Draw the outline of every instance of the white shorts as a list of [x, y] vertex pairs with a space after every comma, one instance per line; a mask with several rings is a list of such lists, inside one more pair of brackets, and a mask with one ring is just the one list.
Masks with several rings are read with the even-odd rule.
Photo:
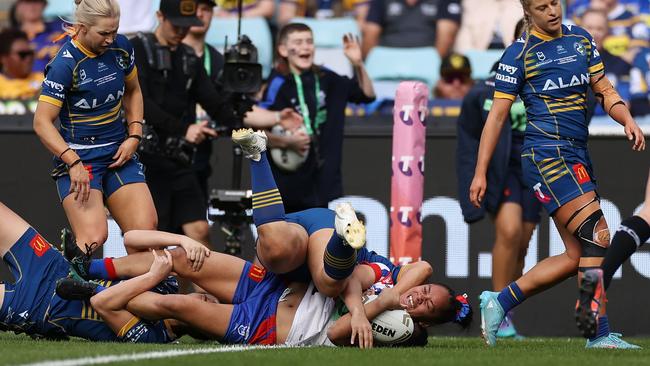
[[311, 282], [304, 295], [296, 311], [292, 325], [286, 340], [285, 344], [291, 346], [335, 346], [327, 337], [327, 331], [334, 322], [329, 320], [334, 309], [335, 301], [331, 298], [327, 297], [316, 291], [313, 282]]

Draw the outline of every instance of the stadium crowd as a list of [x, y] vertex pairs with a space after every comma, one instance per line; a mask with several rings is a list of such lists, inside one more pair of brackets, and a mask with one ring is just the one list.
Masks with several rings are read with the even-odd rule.
[[[344, 122], [351, 103], [375, 111], [378, 104], [391, 104], [398, 81], [412, 78], [426, 83], [433, 100], [452, 100], [462, 107], [458, 125], [459, 149], [469, 148], [473, 161], [459, 161], [458, 177], [476, 168], [476, 176], [459, 179], [459, 192], [469, 199], [462, 211], [468, 224], [481, 219], [485, 212], [471, 212], [470, 203], [492, 214], [497, 234], [493, 255], [494, 290], [480, 300], [503, 311], [489, 319], [486, 341], [517, 336], [510, 310], [535, 293], [579, 271], [598, 270], [609, 240], [593, 183], [576, 195], [556, 202], [522, 181], [534, 164], [544, 178], [548, 178], [540, 164], [557, 167], [551, 154], [538, 163], [532, 148], [528, 165], [518, 157], [524, 141], [525, 112], [533, 103], [511, 85], [523, 80], [523, 70], [504, 63], [530, 66], [507, 48], [519, 39], [525, 49], [532, 34], [543, 44], [544, 36], [534, 32], [530, 14], [522, 21], [526, 1], [508, 0], [244, 0], [242, 10], [245, 28], [257, 48], [262, 78], [241, 86], [228, 79], [229, 54], [223, 55], [224, 34], [231, 34], [238, 11], [237, 1], [191, 0], [16, 0], [9, 11], [9, 26], [0, 32], [0, 100], [39, 100], [34, 116], [34, 131], [54, 157], [53, 180], [74, 235], [65, 239], [63, 254], [72, 266], [73, 277], [65, 278], [66, 262], [51, 253], [46, 258], [57, 267], [55, 274], [36, 273], [50, 281], [34, 291], [24, 282], [11, 285], [31, 295], [19, 300], [16, 295], [4, 296], [5, 306], [36, 299], [57, 285], [61, 307], [76, 314], [78, 305], [66, 301], [87, 300], [112, 330], [94, 340], [167, 342], [182, 334], [237, 343], [321, 345], [357, 337], [360, 346], [372, 346], [369, 318], [391, 309], [405, 310], [422, 327], [450, 322], [468, 326], [472, 311], [466, 299], [446, 286], [425, 283], [431, 267], [393, 266], [387, 259], [362, 249], [366, 233], [351, 207], [339, 205], [334, 213], [326, 208], [330, 202], [343, 196], [342, 151]], [[577, 0], [563, 2], [565, 25], [555, 24], [560, 34], [585, 38], [573, 45], [576, 53], [590, 55], [586, 71], [590, 93], [560, 102], [562, 112], [573, 111], [580, 122], [579, 132], [558, 130], [557, 137], [575, 150], [575, 173], [561, 171], [557, 178], [592, 174], [585, 145], [590, 115], [610, 115], [624, 126], [634, 150], [644, 150], [643, 134], [631, 117], [650, 115], [650, 10], [646, 0]], [[233, 140], [251, 161], [253, 219], [258, 230], [257, 263], [241, 262], [203, 248], [210, 245], [206, 215], [212, 138], [234, 129]], [[342, 298], [350, 313], [341, 323], [323, 319], [309, 331], [313, 339], [294, 338], [294, 328], [277, 330], [267, 324], [281, 316], [280, 302], [321, 301], [320, 311], [331, 311], [334, 304], [308, 294]], [[527, 242], [540, 216], [538, 199], [554, 217], [567, 247], [567, 255], [540, 262], [540, 267], [554, 265], [557, 273], [539, 269], [521, 277]], [[602, 272], [589, 272], [591, 288], [581, 286], [580, 316], [589, 347], [634, 348], [610, 331], [603, 306], [594, 306], [590, 300], [601, 295]], [[130, 267], [115, 259], [91, 260], [92, 254], [107, 240], [106, 214], [110, 213], [129, 239]], [[3, 238], [10, 225], [0, 225], [0, 249], [4, 253], [44, 239], [1, 203], [0, 216], [19, 227]], [[494, 148], [502, 137], [511, 148], [496, 152], [506, 164], [500, 167], [496, 201], [482, 207], [488, 166]], [[177, 285], [172, 269], [215, 297], [197, 298], [169, 295]], [[75, 334], [76, 324], [65, 324], [56, 329], [24, 328], [24, 323], [7, 322], [0, 327], [56, 337]], [[185, 250], [155, 254], [151, 265], [140, 251], [155, 247], [155, 228], [167, 232], [156, 239]], [[358, 302], [360, 293], [380, 283], [378, 309]], [[8, 264], [15, 269], [34, 261], [25, 249]], [[208, 256], [222, 272], [195, 274]], [[192, 311], [217, 314], [210, 326], [197, 322]], [[126, 280], [113, 287], [84, 280]], [[256, 326], [242, 332], [232, 319]], [[578, 244], [590, 251], [589, 256], [572, 253]], [[637, 231], [645, 234], [647, 225], [632, 219]], [[309, 315], [294, 309], [290, 319]], [[407, 65], [394, 74], [392, 65]], [[546, 55], [536, 52], [543, 67]], [[286, 285], [306, 280], [309, 285]], [[243, 126], [267, 131], [254, 133]], [[417, 60], [431, 60], [424, 67]]]

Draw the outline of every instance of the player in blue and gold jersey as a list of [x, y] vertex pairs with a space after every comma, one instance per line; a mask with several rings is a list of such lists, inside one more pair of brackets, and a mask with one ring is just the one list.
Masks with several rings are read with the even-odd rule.
[[[65, 339], [69, 337], [78, 337], [94, 341], [117, 341], [141, 343], [167, 343], [172, 341], [186, 329], [184, 325], [174, 320], [149, 322], [136, 318], [125, 310], [111, 314], [101, 313], [87, 301], [62, 299], [55, 294], [55, 287], [58, 280], [66, 277], [69, 272], [69, 264], [59, 252], [55, 249], [35, 230], [26, 222], [0, 202], [0, 254], [14, 278], [14, 282], [6, 283], [0, 282], [0, 330], [26, 334], [33, 337], [51, 339]], [[114, 287], [109, 287], [114, 298], [119, 300], [120, 283]], [[108, 281], [101, 284], [107, 287], [113, 285]]]
[[[643, 150], [645, 146], [644, 136], [624, 103], [604, 74], [604, 68], [592, 37], [581, 27], [562, 25], [562, 8], [559, 0], [521, 0], [527, 27], [525, 35], [506, 49], [497, 70], [494, 101], [482, 133], [475, 173], [470, 190], [470, 201], [479, 208], [486, 190], [486, 172], [500, 132], [516, 97], [520, 96], [526, 107], [527, 123], [522, 151], [522, 166], [525, 183], [534, 189], [536, 195], [553, 219], [566, 247], [565, 253], [545, 259], [524, 275], [499, 292], [482, 292], [481, 299], [482, 331], [488, 345], [495, 346], [498, 326], [507, 312], [531, 296], [575, 274], [591, 268], [599, 267], [609, 244], [609, 232], [596, 192], [595, 178], [587, 149], [588, 127], [586, 116], [586, 88], [591, 87], [606, 112], [624, 127], [626, 136], [632, 143], [633, 150]], [[583, 332], [589, 339], [586, 347], [609, 348], [635, 348], [610, 331], [603, 306], [597, 326]]]
[[[134, 229], [153, 229], [157, 226], [155, 208], [140, 164], [135, 153], [142, 135], [143, 101], [135, 66], [134, 52], [127, 38], [117, 34], [120, 13], [117, 1], [76, 0], [75, 25], [70, 30], [70, 38], [46, 68], [42, 90], [34, 119], [34, 129], [46, 148], [55, 155], [53, 174], [60, 199], [79, 245], [87, 244], [95, 249], [107, 239], [107, 224], [104, 202], [123, 231]], [[58, 131], [53, 125], [57, 117], [62, 125]]]

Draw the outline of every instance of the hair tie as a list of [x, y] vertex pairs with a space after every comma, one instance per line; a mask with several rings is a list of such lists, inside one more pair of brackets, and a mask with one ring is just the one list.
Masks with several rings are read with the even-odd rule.
[[467, 300], [468, 295], [465, 293], [461, 295], [457, 295], [455, 298], [461, 305], [461, 306], [456, 312], [456, 316], [453, 322], [460, 323], [467, 317], [470, 312], [471, 308]]

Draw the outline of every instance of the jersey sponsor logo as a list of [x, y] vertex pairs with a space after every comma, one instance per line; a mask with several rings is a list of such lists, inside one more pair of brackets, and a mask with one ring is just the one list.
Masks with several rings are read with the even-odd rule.
[[578, 56], [576, 55], [572, 55], [570, 56], [560, 58], [555, 61], [560, 65], [574, 62], [578, 60]]
[[256, 265], [253, 264], [250, 268], [249, 270], [248, 277], [255, 282], [259, 282], [258, 283], [262, 281], [265, 275], [265, 269]]
[[93, 98], [90, 104], [85, 98], [81, 99], [73, 105], [81, 109], [93, 109], [103, 105], [107, 103], [112, 102], [122, 97], [124, 93], [124, 89], [117, 91], [116, 95], [109, 94], [103, 102], [98, 102], [99, 99]]
[[45, 78], [43, 82], [46, 86], [55, 90], [58, 92], [62, 92], [64, 91], [64, 87], [63, 84], [52, 81], [46, 78]]
[[585, 167], [580, 163], [572, 165], [572, 168], [579, 184], [583, 184], [589, 182], [590, 178]]
[[245, 339], [248, 339], [250, 332], [250, 325], [239, 325], [237, 328], [237, 333]]
[[62, 54], [62, 57], [65, 58], [73, 58], [72, 54], [67, 50], [64, 50]]
[[50, 248], [50, 246], [39, 233], [30, 241], [29, 246], [32, 248], [34, 252], [38, 257], [42, 257]]
[[513, 66], [502, 63], [499, 63], [498, 69], [502, 71], [504, 71], [512, 75], [518, 70], [518, 68]]
[[543, 193], [541, 189], [541, 183], [538, 182], [533, 188], [534, 190], [535, 195], [538, 200], [544, 204], [546, 204], [550, 202], [551, 198]]
[[573, 75], [571, 76], [570, 80], [566, 81], [561, 76], [556, 79], [547, 79], [542, 90], [545, 91], [561, 89], [569, 87], [582, 85], [585, 84], [589, 84], [590, 79], [588, 73], [583, 73], [585, 74]]
[[507, 83], [516, 84], [518, 83], [518, 79], [515, 77], [510, 76], [501, 74], [496, 74], [495, 79], [496, 77], [496, 80], [502, 81]]

